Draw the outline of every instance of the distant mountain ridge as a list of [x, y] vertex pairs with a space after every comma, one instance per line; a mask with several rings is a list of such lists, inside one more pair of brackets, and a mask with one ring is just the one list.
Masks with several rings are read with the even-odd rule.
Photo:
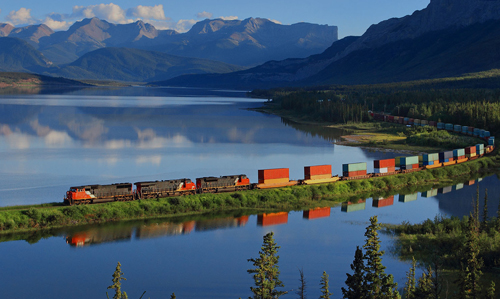
[[105, 47], [119, 47], [136, 48], [149, 51], [157, 51], [175, 55], [214, 60], [245, 66], [256, 65], [274, 59], [284, 59], [290, 57], [303, 57], [322, 52], [338, 39], [338, 30], [336, 26], [320, 25], [305, 23], [289, 25], [281, 25], [265, 19], [251, 18], [244, 20], [206, 20], [196, 23], [187, 33], [179, 33], [173, 30], [158, 30], [153, 25], [139, 21], [128, 24], [113, 24], [97, 18], [90, 18], [75, 23], [66, 31], [53, 32], [45, 25], [35, 25], [19, 28], [15, 28], [8, 24], [0, 24], [0, 36], [17, 37], [29, 42], [51, 61], [58, 65], [70, 63], [87, 53]]
[[460, 75], [466, 73], [482, 71], [500, 67], [500, 0], [431, 0], [429, 7], [402, 18], [387, 20], [372, 26], [360, 37], [348, 37], [336, 42], [321, 54], [308, 57], [304, 59], [291, 59], [269, 62], [254, 68], [228, 75], [206, 75], [202, 76], [188, 75], [157, 83], [161, 85], [188, 86], [210, 86], [243, 88], [247, 89], [258, 88], [331, 84], [368, 84], [443, 77]]

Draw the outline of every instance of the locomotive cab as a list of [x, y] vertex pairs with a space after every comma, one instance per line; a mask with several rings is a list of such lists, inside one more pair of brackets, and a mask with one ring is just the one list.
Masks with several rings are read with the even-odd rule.
[[76, 187], [71, 187], [69, 191], [66, 192], [66, 196], [64, 199], [64, 203], [67, 204], [72, 205], [81, 201], [90, 200], [96, 197], [90, 193], [90, 187], [88, 186], [78, 186]]

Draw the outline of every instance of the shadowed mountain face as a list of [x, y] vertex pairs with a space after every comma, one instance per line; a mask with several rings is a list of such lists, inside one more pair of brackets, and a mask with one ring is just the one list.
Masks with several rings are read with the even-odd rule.
[[209, 86], [247, 88], [268, 88], [272, 87], [332, 84], [365, 84], [403, 81], [461, 75], [465, 73], [482, 71], [500, 67], [500, 55], [497, 50], [500, 43], [500, 1], [486, 0], [432, 0], [428, 7], [403, 18], [387, 20], [372, 26], [360, 37], [348, 37], [338, 41], [321, 54], [302, 59], [289, 59], [277, 62], [270, 62], [248, 70], [229, 75], [182, 76], [159, 84], [179, 86]]
[[17, 38], [5, 37], [0, 37], [0, 71], [5, 72], [17, 71], [26, 72], [38, 72], [40, 73], [50, 68], [52, 63], [47, 59], [38, 51], [26, 41]]
[[47, 74], [75, 79], [92, 79], [103, 80], [134, 81], [164, 80], [184, 74], [219, 73], [225, 73], [237, 71], [242, 69], [242, 67], [227, 64], [220, 62], [194, 58], [189, 58], [170, 55], [164, 53], [124, 48], [102, 48], [86, 54], [74, 62], [59, 69], [52, 70]]
[[139, 21], [129, 24], [113, 24], [97, 18], [83, 20], [74, 24], [66, 31], [54, 32], [44, 25], [36, 25], [19, 28], [15, 28], [8, 24], [0, 24], [0, 36], [15, 36], [30, 42], [50, 60], [58, 65], [71, 63], [85, 54], [94, 50], [106, 47], [123, 47], [162, 52], [173, 55], [222, 61], [227, 63], [245, 66], [257, 65], [270, 60], [283, 59], [290, 57], [306, 57], [323, 51], [337, 40], [337, 27], [333, 26], [302, 23], [290, 25], [277, 24], [266, 19], [254, 18], [243, 20], [205, 20], [195, 24], [190, 31], [182, 34], [172, 30], [158, 30], [152, 25]]

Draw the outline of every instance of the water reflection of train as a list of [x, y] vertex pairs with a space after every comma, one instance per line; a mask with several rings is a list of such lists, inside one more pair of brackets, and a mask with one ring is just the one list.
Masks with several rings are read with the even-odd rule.
[[82, 231], [69, 233], [66, 238], [66, 243], [72, 246], [79, 247], [119, 241], [131, 241], [135, 236], [135, 239], [147, 239], [188, 234], [194, 231], [204, 231], [228, 228], [242, 227], [248, 223], [249, 217], [247, 215], [238, 217], [230, 217], [201, 220], [197, 221], [193, 220], [180, 223], [161, 221], [150, 223], [141, 223], [133, 222], [129, 224], [125, 223], [121, 223], [116, 225], [110, 225], [103, 227], [97, 227]]
[[[403, 203], [408, 203], [414, 201], [418, 199], [418, 191], [417, 193], [401, 194], [384, 197], [372, 198], [372, 207], [377, 208], [381, 208], [385, 207], [392, 206], [397, 195], [398, 202]], [[464, 186], [469, 186], [473, 185], [477, 182], [483, 181], [481, 177], [476, 180], [469, 180], [463, 183], [459, 183], [454, 185], [437, 188], [433, 188], [427, 191], [421, 192], [421, 197], [424, 198], [434, 197], [440, 194], [447, 194], [451, 192], [460, 190], [464, 188]], [[366, 199], [357, 199], [355, 200], [350, 200], [342, 203], [341, 207], [341, 211], [346, 213], [360, 211], [366, 209]]]

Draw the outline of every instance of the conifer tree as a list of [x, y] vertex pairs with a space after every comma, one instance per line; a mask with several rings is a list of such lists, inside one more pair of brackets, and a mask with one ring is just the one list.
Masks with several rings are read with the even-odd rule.
[[404, 290], [405, 296], [406, 299], [414, 299], [415, 297], [414, 295], [416, 286], [415, 275], [416, 265], [416, 261], [414, 257], [412, 257], [412, 264], [409, 270], [409, 272], [407, 272], [407, 279]]
[[491, 281], [490, 287], [488, 289], [486, 298], [489, 299], [495, 299], [495, 285], [494, 281]]
[[479, 297], [480, 289], [479, 280], [482, 274], [481, 270], [483, 263], [479, 256], [478, 233], [478, 229], [476, 225], [477, 223], [471, 216], [468, 223], [467, 238], [464, 250], [461, 275], [457, 282], [459, 286], [459, 294], [460, 298], [475, 299]]
[[364, 267], [363, 254], [362, 250], [357, 246], [353, 263], [350, 266], [353, 271], [353, 275], [346, 273], [347, 277], [345, 283], [348, 289], [342, 288], [343, 298], [347, 299], [352, 298], [367, 298], [367, 293], [364, 287], [365, 275]]
[[112, 277], [113, 284], [106, 289], [113, 289], [115, 290], [115, 294], [112, 299], [122, 299], [120, 298], [126, 299], [128, 298], [126, 293], [121, 291], [121, 280], [125, 280], [127, 279], [121, 276], [123, 276], [123, 272], [121, 272], [121, 265], [118, 261], [115, 271], [112, 276], [113, 278]]
[[366, 261], [364, 269], [365, 271], [365, 279], [363, 285], [368, 295], [368, 298], [375, 298], [379, 299], [384, 298], [396, 298], [400, 296], [397, 290], [397, 283], [394, 283], [392, 275], [385, 274], [385, 266], [382, 265], [382, 257], [385, 251], [380, 251], [380, 241], [378, 235], [378, 230], [380, 230], [380, 226], [378, 223], [377, 215], [370, 218], [370, 224], [367, 228], [365, 233], [366, 241], [365, 245], [363, 247], [366, 251], [363, 259]]
[[176, 299], [176, 297], [175, 293], [172, 293], [170, 299]]
[[263, 237], [264, 241], [258, 258], [252, 258], [247, 260], [251, 262], [255, 268], [247, 270], [248, 273], [253, 274], [255, 285], [255, 287], [251, 287], [251, 290], [254, 294], [254, 299], [277, 298], [286, 293], [285, 291], [279, 291], [275, 289], [278, 287], [285, 287], [281, 280], [280, 282], [279, 275], [280, 273], [278, 265], [279, 257], [277, 253], [280, 246], [277, 246], [273, 238], [274, 233], [270, 232]]
[[329, 292], [329, 275], [324, 271], [321, 277], [320, 283], [321, 287], [321, 293], [322, 295], [318, 298], [323, 299], [330, 299], [330, 296], [333, 294]]
[[483, 215], [481, 225], [481, 231], [486, 231], [487, 227], [488, 215], [488, 208], [487, 204], [488, 200], [488, 191], [486, 188], [485, 190], [484, 204], [483, 211]]
[[303, 269], [299, 269], [299, 273], [300, 277], [299, 280], [300, 284], [297, 293], [296, 291], [297, 296], [298, 294], [300, 299], [305, 299], [306, 297], [305, 292], [306, 294], [306, 282], [304, 276]]
[[433, 272], [431, 267], [429, 267], [428, 270], [423, 272], [421, 277], [419, 278], [413, 294], [413, 298], [416, 299], [437, 299], [435, 298], [434, 289], [434, 283], [432, 278], [433, 276]]

